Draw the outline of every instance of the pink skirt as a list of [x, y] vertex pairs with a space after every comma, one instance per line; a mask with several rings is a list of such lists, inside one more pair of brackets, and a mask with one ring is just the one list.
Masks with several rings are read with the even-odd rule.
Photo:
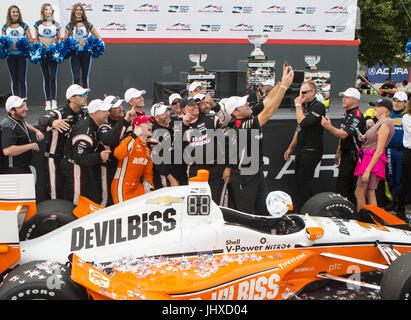
[[[374, 149], [370, 149], [372, 150], [365, 150], [364, 153], [363, 159], [358, 159], [356, 167], [354, 173], [355, 177], [363, 174], [367, 168], [376, 150]], [[375, 165], [371, 171], [373, 174], [382, 179], [385, 179], [385, 166], [387, 162], [386, 156], [384, 151], [382, 154]]]

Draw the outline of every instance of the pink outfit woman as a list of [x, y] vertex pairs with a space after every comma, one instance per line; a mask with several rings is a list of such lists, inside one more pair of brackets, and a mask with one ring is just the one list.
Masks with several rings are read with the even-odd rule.
[[[394, 134], [394, 127], [392, 119], [385, 119], [384, 121], [378, 122], [366, 132], [365, 137], [365, 142], [362, 147], [363, 153], [364, 154], [363, 158], [358, 160], [354, 173], [355, 176], [360, 176], [365, 172], [376, 150], [378, 140], [378, 136], [377, 131], [380, 127], [384, 123], [388, 124], [390, 131], [388, 138], [384, 147], [384, 149], [387, 147]], [[369, 182], [362, 182], [361, 176], [357, 180], [357, 185], [371, 189], [376, 189], [378, 185], [379, 181], [385, 178], [385, 164], [387, 163], [387, 159], [384, 151], [373, 168], [372, 168], [370, 177]]]

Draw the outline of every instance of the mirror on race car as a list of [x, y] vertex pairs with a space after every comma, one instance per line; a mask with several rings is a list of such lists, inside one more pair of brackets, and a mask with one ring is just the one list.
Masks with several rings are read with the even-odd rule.
[[268, 194], [268, 195], [266, 199], [266, 203], [268, 212], [273, 216], [276, 217], [281, 217], [285, 214], [290, 210], [292, 209], [292, 200], [290, 196], [286, 193], [282, 191], [273, 191]]

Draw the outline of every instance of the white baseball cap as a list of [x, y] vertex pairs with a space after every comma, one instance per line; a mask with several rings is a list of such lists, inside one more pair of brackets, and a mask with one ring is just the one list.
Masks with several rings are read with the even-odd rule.
[[145, 90], [141, 90], [141, 91], [135, 88], [130, 88], [125, 92], [124, 96], [124, 100], [128, 103], [131, 99], [135, 98], [139, 98], [140, 97], [147, 92]]
[[241, 97], [237, 96], [233, 96], [227, 99], [224, 104], [225, 105], [225, 109], [228, 114], [231, 115], [233, 111], [237, 108], [242, 106], [246, 104], [248, 97], [248, 95]]
[[10, 96], [7, 100], [5, 106], [7, 112], [14, 108], [18, 108], [22, 106], [23, 104], [27, 99], [25, 98], [21, 98], [17, 96]]
[[106, 111], [110, 110], [111, 106], [109, 104], [105, 104], [102, 99], [94, 99], [96, 100], [92, 100], [87, 107], [89, 115], [90, 114], [91, 114], [98, 111]]
[[402, 91], [399, 91], [394, 94], [393, 99], [395, 98], [402, 102], [404, 102], [408, 100], [408, 97], [406, 93]]
[[66, 91], [66, 98], [67, 100], [72, 97], [76, 95], [82, 95], [90, 91], [90, 89], [86, 89], [77, 84], [73, 84], [69, 86]]
[[174, 93], [170, 95], [169, 98], [169, 104], [171, 105], [174, 100], [177, 99], [183, 100], [182, 99], [181, 95], [177, 93]]
[[261, 83], [262, 86], [270, 86], [274, 87], [275, 85], [274, 79], [268, 79]]
[[201, 93], [194, 95], [193, 99], [197, 102], [199, 102], [203, 100], [204, 98], [205, 100], [206, 95]]
[[202, 86], [201, 82], [197, 81], [192, 82], [189, 86], [189, 92], [193, 92], [197, 87], [202, 87]]
[[350, 97], [354, 98], [358, 100], [360, 100], [360, 93], [357, 89], [353, 88], [349, 88], [344, 91], [345, 92], [341, 92], [337, 95], [341, 96]]
[[115, 108], [116, 108], [120, 107], [123, 101], [118, 97], [111, 95], [109, 95], [102, 101], [106, 104], [110, 106], [110, 109]]
[[151, 114], [153, 117], [164, 114], [168, 108], [163, 102], [159, 102], [159, 103], [154, 104], [151, 109]]

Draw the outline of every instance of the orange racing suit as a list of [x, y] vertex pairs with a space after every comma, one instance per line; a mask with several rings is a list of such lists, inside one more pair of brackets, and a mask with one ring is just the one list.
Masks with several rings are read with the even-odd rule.
[[150, 150], [146, 144], [133, 134], [124, 139], [119, 146], [114, 149], [114, 156], [119, 160], [115, 174], [111, 186], [112, 197], [115, 204], [141, 195], [149, 191], [145, 189], [143, 183], [147, 184], [146, 180], [150, 184], [146, 186], [153, 190], [153, 164]]

